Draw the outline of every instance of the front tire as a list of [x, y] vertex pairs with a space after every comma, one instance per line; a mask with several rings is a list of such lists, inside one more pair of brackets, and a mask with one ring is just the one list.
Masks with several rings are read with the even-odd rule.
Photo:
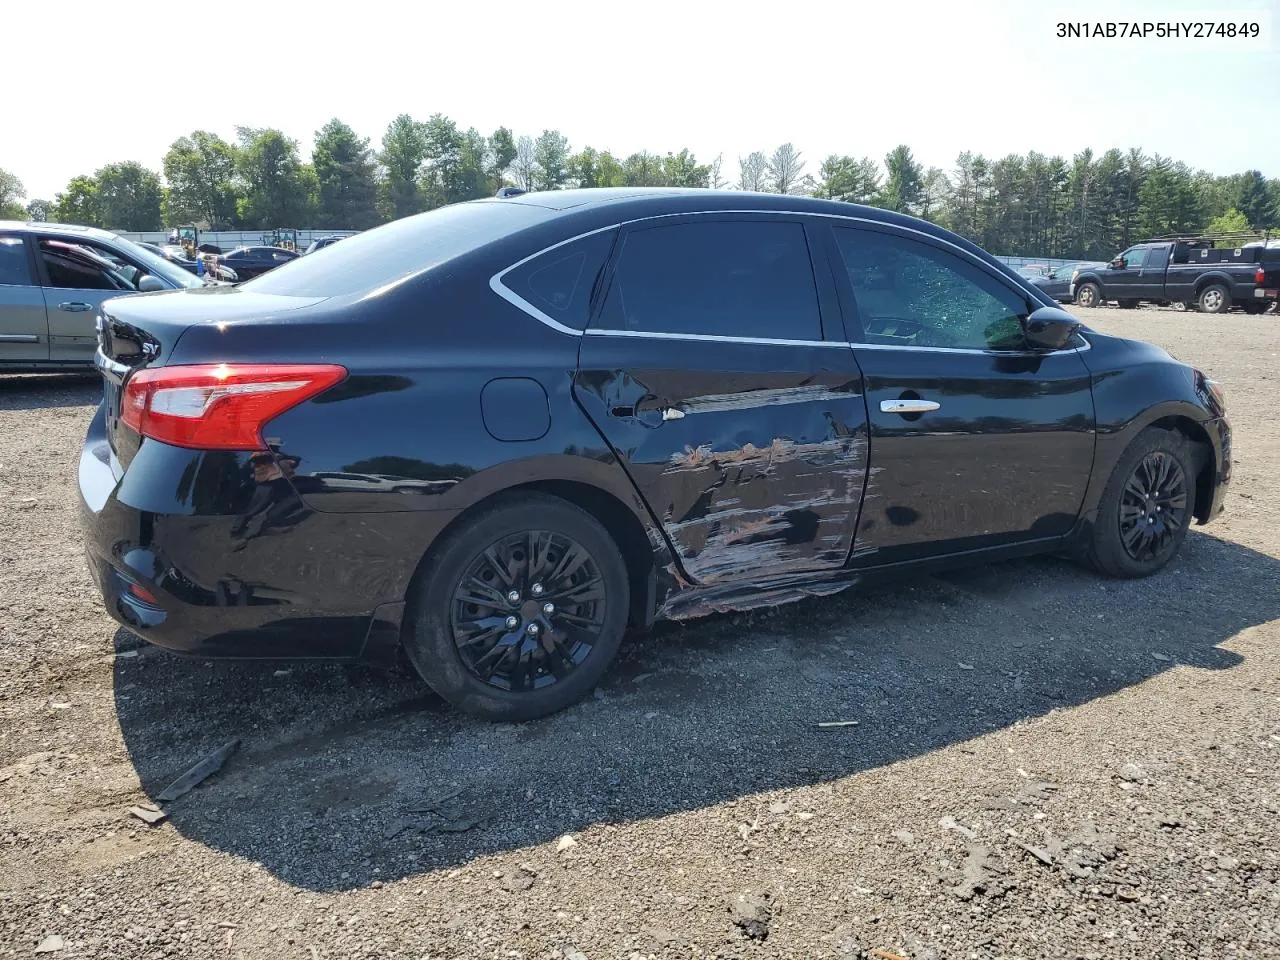
[[583, 699], [600, 680], [615, 657], [625, 631], [630, 604], [626, 563], [612, 537], [592, 515], [559, 498], [532, 493], [502, 497], [473, 517], [432, 552], [416, 583], [405, 646], [409, 659], [427, 684], [459, 710], [489, 720], [514, 722], [544, 717]]
[[1075, 296], [1075, 303], [1081, 307], [1092, 308], [1099, 306], [1102, 302], [1101, 295], [1101, 289], [1098, 284], [1091, 282], [1086, 282], [1077, 289]]
[[1118, 305], [1120, 309], [1136, 309], [1139, 305], [1139, 301], [1135, 299], [1123, 299], [1118, 301]]
[[1243, 304], [1242, 308], [1246, 314], [1255, 315], [1260, 315], [1265, 313], [1270, 305], [1268, 302], [1253, 302]]
[[1223, 284], [1211, 284], [1202, 290], [1198, 296], [1197, 303], [1200, 311], [1213, 314], [1224, 313], [1230, 309], [1232, 301], [1229, 292]]
[[1178, 552], [1193, 518], [1196, 476], [1192, 448], [1182, 434], [1150, 427], [1139, 434], [1114, 467], [1099, 504], [1097, 517], [1083, 552], [1085, 560], [1099, 572], [1117, 578], [1147, 577], [1163, 568]]

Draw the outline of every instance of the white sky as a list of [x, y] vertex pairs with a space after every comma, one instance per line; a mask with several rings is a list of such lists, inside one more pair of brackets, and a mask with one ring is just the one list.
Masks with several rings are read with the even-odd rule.
[[[1, 0], [0, 33], [7, 92], [0, 100], [0, 165], [24, 181], [29, 197], [51, 198], [72, 177], [113, 161], [137, 160], [157, 170], [170, 142], [196, 128], [233, 138], [235, 124], [281, 127], [308, 155], [315, 130], [335, 115], [377, 144], [389, 119], [404, 111], [421, 120], [438, 111], [487, 134], [503, 124], [519, 135], [556, 127], [577, 147], [662, 153], [688, 146], [704, 163], [723, 152], [726, 178], [736, 179], [738, 156], [791, 140], [814, 171], [830, 151], [882, 158], [895, 145], [905, 141], [922, 163], [950, 169], [963, 148], [993, 156], [1035, 149], [1049, 155], [1135, 146], [1223, 174], [1253, 167], [1280, 178], [1280, 0], [1071, 0], [1044, 4], [1037, 0], [796, 0], [767, 4], [744, 0], [648, 0], [631, 8], [597, 0], [536, 3], [495, 0], [474, 4], [328, 0], [332, 15], [297, 0], [241, 4], [82, 0], [47, 3]], [[1057, 39], [1057, 20], [1168, 20], [1206, 9], [1269, 17], [1266, 42]], [[206, 97], [184, 82], [190, 78], [206, 85]]]

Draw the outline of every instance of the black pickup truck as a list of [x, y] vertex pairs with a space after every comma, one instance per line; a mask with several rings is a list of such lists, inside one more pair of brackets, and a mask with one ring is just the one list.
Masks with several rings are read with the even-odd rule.
[[1146, 241], [1132, 246], [1105, 265], [1079, 270], [1073, 277], [1070, 291], [1077, 306], [1092, 307], [1116, 300], [1121, 308], [1136, 307], [1140, 301], [1165, 305], [1179, 303], [1207, 313], [1222, 313], [1237, 305], [1247, 313], [1262, 314], [1280, 298], [1280, 250], [1264, 241], [1236, 247], [1217, 248], [1214, 244], [1225, 238], [1169, 238]]

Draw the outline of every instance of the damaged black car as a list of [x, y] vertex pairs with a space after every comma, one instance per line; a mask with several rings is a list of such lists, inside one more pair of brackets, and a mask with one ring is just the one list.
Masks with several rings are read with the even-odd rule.
[[453, 205], [376, 228], [242, 284], [135, 296], [103, 305], [96, 360], [106, 388], [81, 454], [79, 477], [88, 560], [111, 615], [151, 643], [200, 657], [379, 658], [402, 651], [428, 685], [464, 711], [501, 721], [541, 717], [582, 699], [605, 673], [628, 627], [831, 594], [887, 572], [1040, 553], [1070, 553], [1108, 576], [1143, 577], [1176, 555], [1190, 524], [1219, 514], [1230, 472], [1230, 433], [1218, 384], [1154, 346], [1092, 332], [1024, 279], [966, 240], [921, 220], [862, 206], [797, 197], [661, 188], [538, 192]]

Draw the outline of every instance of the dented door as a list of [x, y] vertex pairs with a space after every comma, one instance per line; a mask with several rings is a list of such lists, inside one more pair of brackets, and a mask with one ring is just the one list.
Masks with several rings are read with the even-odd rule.
[[627, 471], [669, 540], [687, 575], [700, 583], [752, 580], [844, 565], [850, 552], [867, 471], [867, 421], [861, 374], [848, 346], [823, 342], [821, 321], [826, 290], [815, 289], [803, 228], [757, 230], [743, 223], [715, 226], [704, 220], [691, 229], [677, 225], [623, 238], [604, 301], [582, 343], [574, 394]]

